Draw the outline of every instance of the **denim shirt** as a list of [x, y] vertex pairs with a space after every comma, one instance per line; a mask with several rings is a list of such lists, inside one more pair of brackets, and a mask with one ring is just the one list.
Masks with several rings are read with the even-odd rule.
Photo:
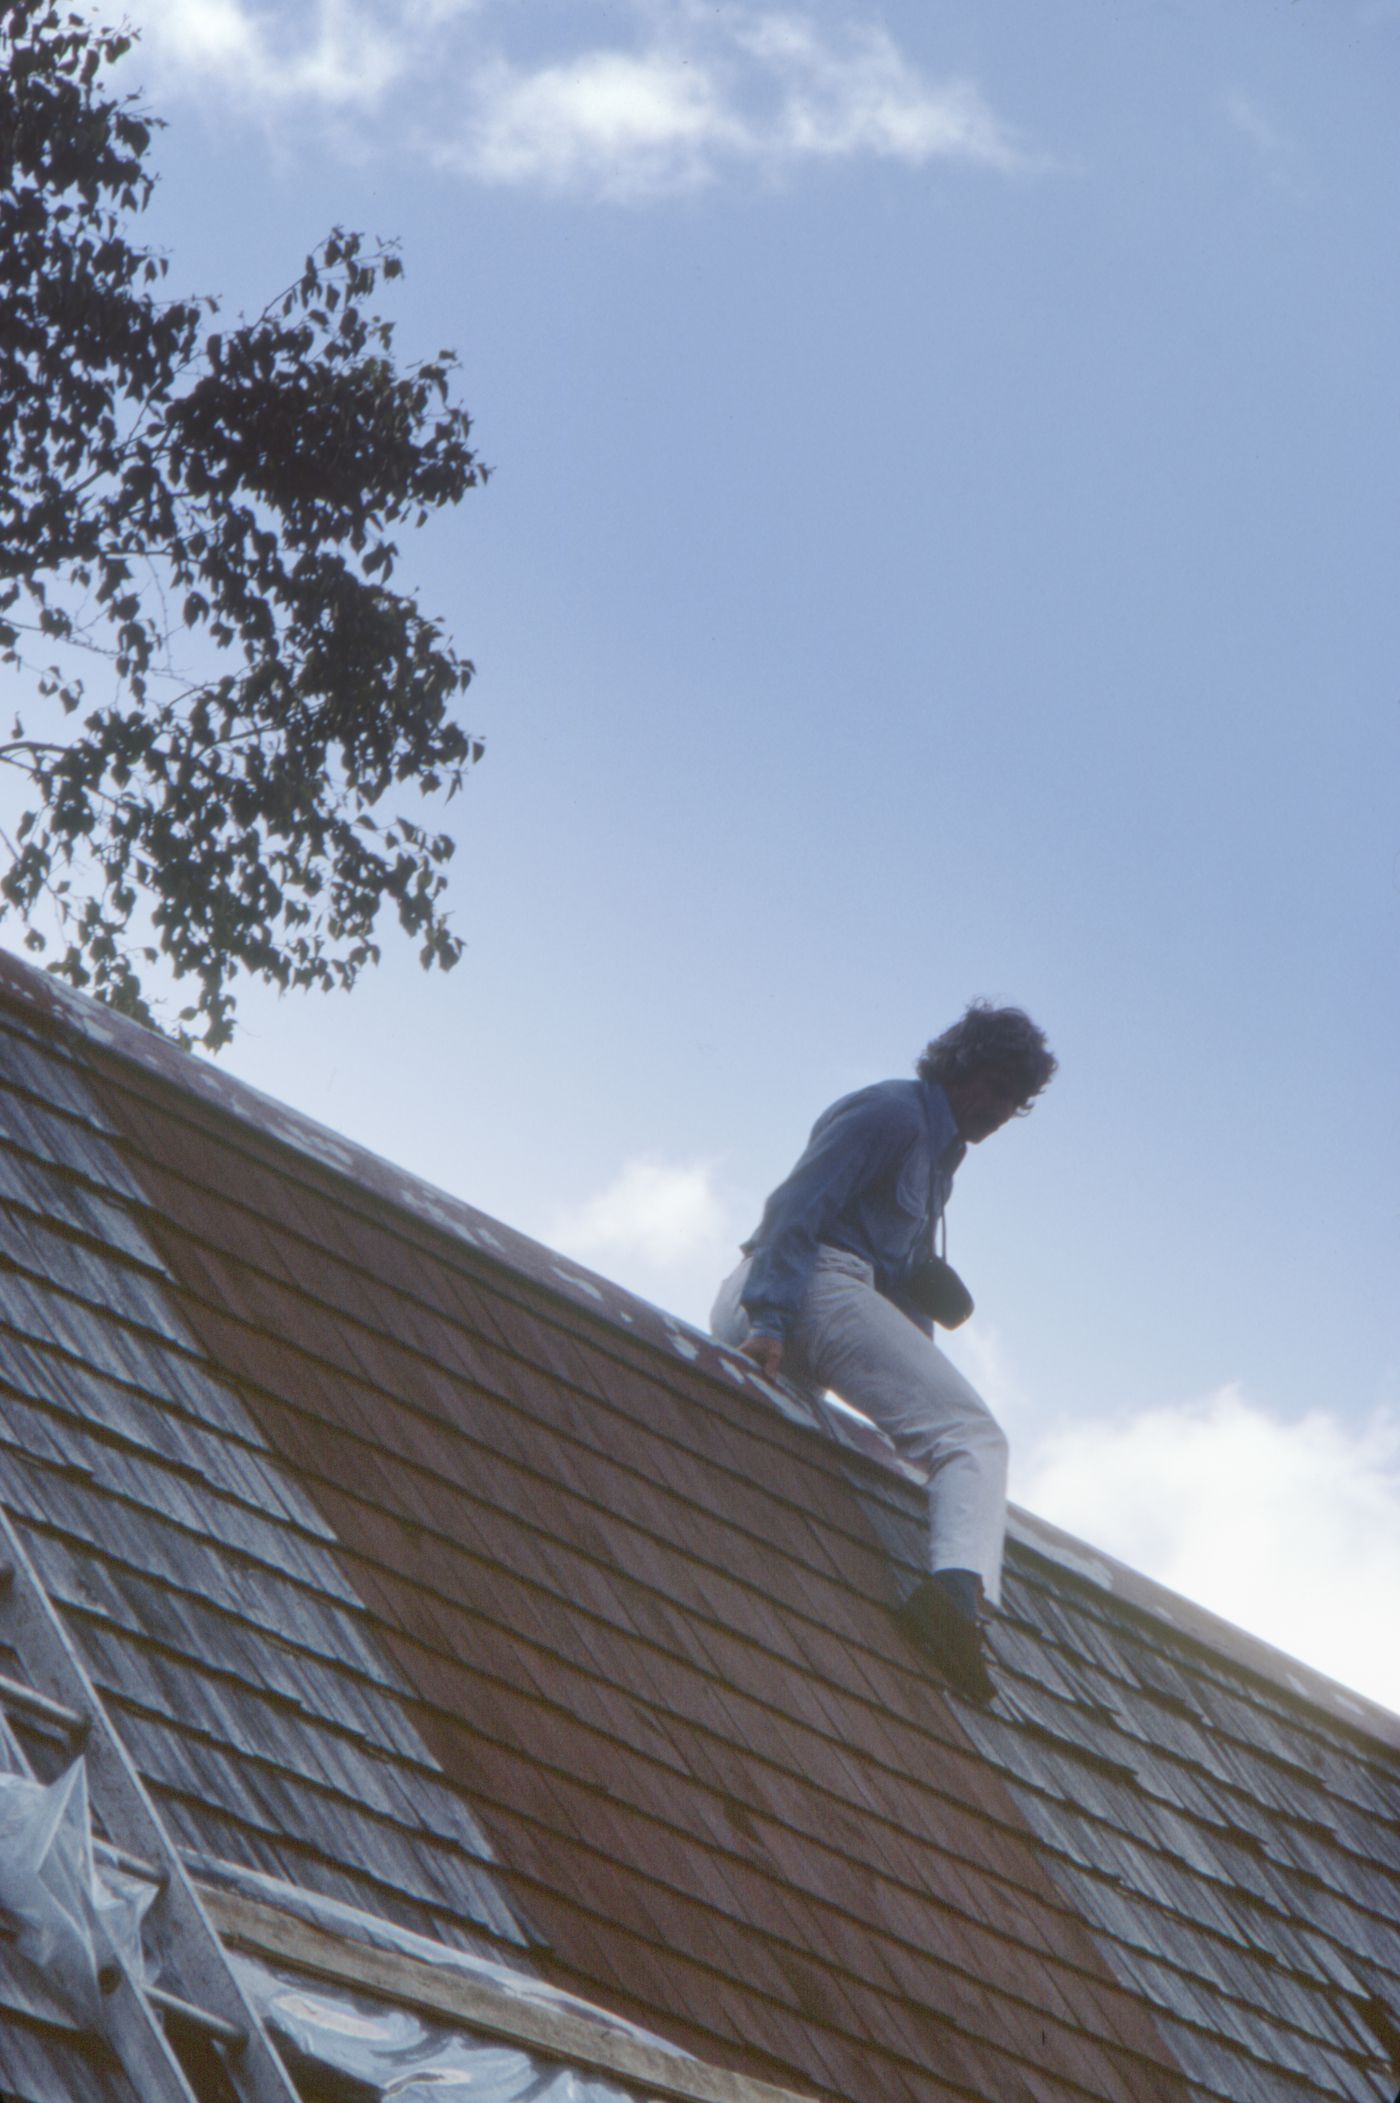
[[965, 1151], [942, 1085], [915, 1079], [879, 1082], [839, 1100], [819, 1117], [799, 1162], [768, 1199], [760, 1224], [743, 1249], [753, 1257], [741, 1297], [754, 1334], [783, 1338], [805, 1295], [821, 1243], [852, 1253], [871, 1263], [877, 1288], [927, 1331], [931, 1325], [903, 1301], [901, 1288], [916, 1257], [926, 1252], [951, 1190], [953, 1174]]

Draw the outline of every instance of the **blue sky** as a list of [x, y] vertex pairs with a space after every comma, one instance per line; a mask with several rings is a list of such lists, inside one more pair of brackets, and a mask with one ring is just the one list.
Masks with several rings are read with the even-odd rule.
[[126, 71], [167, 118], [151, 234], [173, 254], [172, 282], [259, 306], [334, 221], [402, 239], [409, 274], [394, 306], [405, 351], [456, 345], [491, 483], [409, 549], [404, 569], [479, 666], [467, 711], [489, 754], [455, 813], [461, 968], [430, 980], [398, 954], [346, 1002], [250, 1000], [228, 1068], [700, 1323], [740, 1234], [830, 1098], [908, 1064], [973, 995], [1022, 1002], [1045, 1024], [1063, 1071], [1035, 1113], [968, 1160], [950, 1215], [950, 1246], [980, 1305], [956, 1351], [1009, 1421], [1015, 1496], [1400, 1708], [1400, 1348], [1395, 1317], [1397, 941], [1400, 936], [1400, 316], [1395, 255], [1400, 7], [1361, 0], [959, 0], [855, 6], [396, 0], [132, 0], [144, 42]]

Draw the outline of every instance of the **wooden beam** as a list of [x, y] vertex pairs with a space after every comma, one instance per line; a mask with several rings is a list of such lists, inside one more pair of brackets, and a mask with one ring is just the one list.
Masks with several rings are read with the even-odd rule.
[[605, 2073], [653, 2097], [676, 2103], [814, 2103], [814, 2098], [700, 2061], [675, 2055], [549, 2004], [528, 1999], [529, 1979], [522, 1977], [522, 1995], [471, 1978], [465, 1972], [345, 1938], [263, 1902], [216, 1886], [200, 1885], [200, 1896], [224, 1943], [256, 1956], [436, 2017], [581, 2069]]

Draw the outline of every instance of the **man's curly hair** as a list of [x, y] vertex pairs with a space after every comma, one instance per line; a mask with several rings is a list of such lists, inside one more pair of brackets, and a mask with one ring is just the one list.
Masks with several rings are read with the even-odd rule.
[[1048, 1047], [1044, 1033], [1023, 1010], [1012, 1007], [995, 1007], [985, 1000], [972, 1002], [961, 1019], [927, 1045], [916, 1063], [919, 1079], [941, 1082], [960, 1079], [980, 1070], [992, 1070], [1007, 1077], [1024, 1109], [1045, 1088], [1057, 1070], [1058, 1062]]

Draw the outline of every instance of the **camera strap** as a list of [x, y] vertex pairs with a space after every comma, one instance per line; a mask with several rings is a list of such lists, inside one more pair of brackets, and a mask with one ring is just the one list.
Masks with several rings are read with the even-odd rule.
[[[946, 1180], [940, 1176], [940, 1157], [935, 1150], [927, 1103], [925, 1109], [928, 1152], [928, 1232], [927, 1245], [929, 1255], [946, 1263], [947, 1248], [946, 1201], [951, 1192], [951, 1175]], [[954, 1168], [959, 1165], [966, 1152], [966, 1145], [955, 1139], [952, 1146], [945, 1148], [945, 1153], [955, 1153]]]

